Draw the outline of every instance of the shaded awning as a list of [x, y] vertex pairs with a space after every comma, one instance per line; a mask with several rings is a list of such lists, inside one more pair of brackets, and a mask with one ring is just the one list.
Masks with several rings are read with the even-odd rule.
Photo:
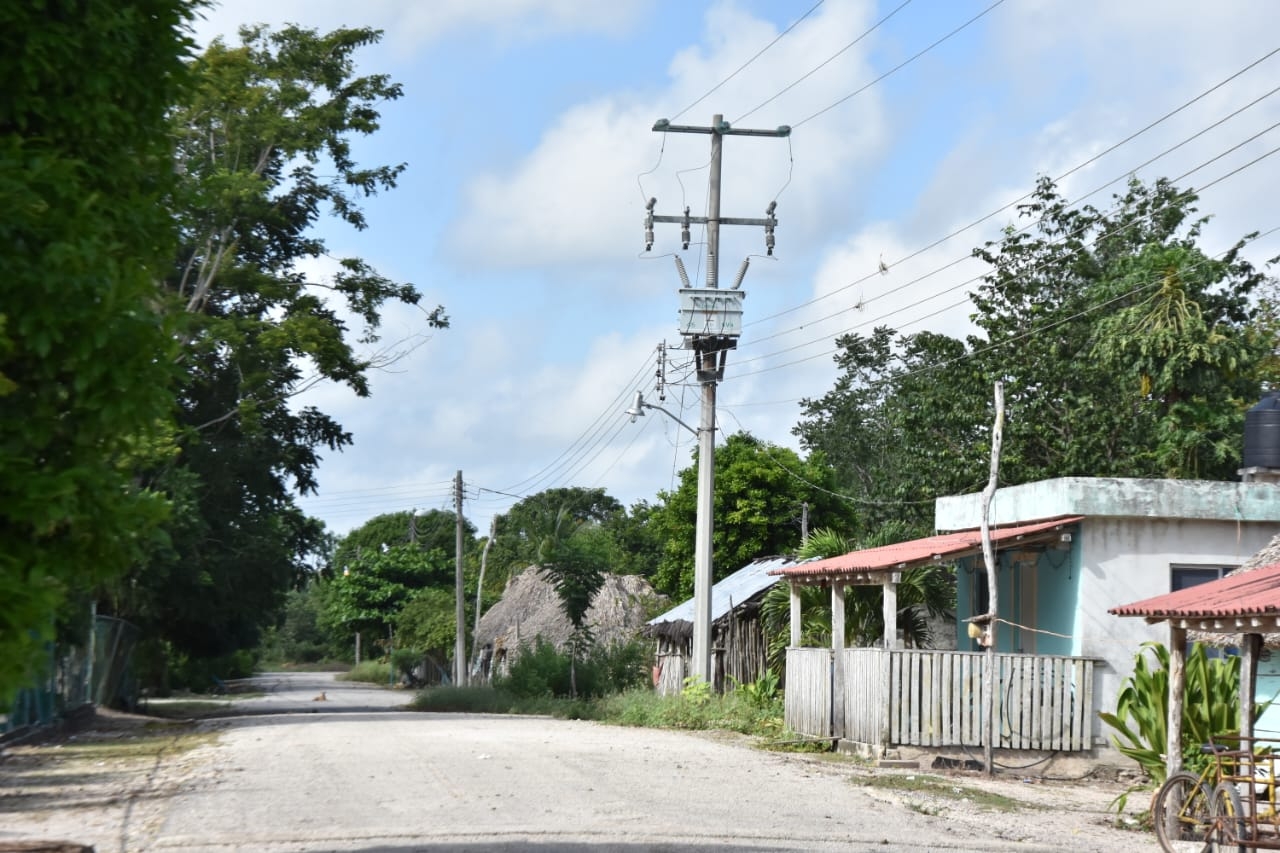
[[1280, 629], [1280, 561], [1245, 572], [1237, 572], [1214, 581], [1109, 609], [1112, 615], [1141, 617], [1150, 623], [1168, 621], [1176, 627], [1213, 632], [1246, 633], [1268, 632]]
[[[982, 553], [981, 530], [974, 529], [928, 537], [901, 543], [850, 552], [842, 555], [771, 571], [797, 583], [819, 583], [833, 581], [848, 583], [880, 583], [885, 580], [883, 574], [951, 561]], [[1085, 517], [1077, 515], [990, 529], [993, 546], [1026, 545], [1058, 540], [1066, 527], [1081, 521]]]

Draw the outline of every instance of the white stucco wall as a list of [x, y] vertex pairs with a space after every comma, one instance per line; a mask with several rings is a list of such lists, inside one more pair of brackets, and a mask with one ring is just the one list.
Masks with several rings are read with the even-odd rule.
[[1267, 545], [1280, 528], [1280, 523], [1241, 523], [1200, 520], [1090, 517], [1081, 522], [1081, 582], [1074, 643], [1075, 654], [1105, 660], [1105, 665], [1095, 668], [1095, 704], [1099, 710], [1113, 710], [1120, 685], [1133, 671], [1133, 660], [1143, 642], [1152, 641], [1169, 644], [1169, 630], [1166, 624], [1149, 625], [1141, 618], [1112, 616], [1107, 609], [1169, 592], [1173, 566], [1213, 566], [1236, 567]]

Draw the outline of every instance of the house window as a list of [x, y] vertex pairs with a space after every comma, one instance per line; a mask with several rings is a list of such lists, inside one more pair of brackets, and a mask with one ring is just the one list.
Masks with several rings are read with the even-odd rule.
[[1171, 593], [1220, 579], [1235, 567], [1207, 566], [1172, 566], [1171, 571]]
[[[1217, 580], [1234, 570], [1235, 567], [1211, 566], [1171, 566], [1171, 593]], [[1205, 648], [1209, 658], [1217, 658], [1226, 655], [1237, 655], [1239, 650], [1232, 646], [1221, 647], [1210, 645]], [[1189, 654], [1192, 642], [1189, 638], [1186, 644], [1185, 652]]]

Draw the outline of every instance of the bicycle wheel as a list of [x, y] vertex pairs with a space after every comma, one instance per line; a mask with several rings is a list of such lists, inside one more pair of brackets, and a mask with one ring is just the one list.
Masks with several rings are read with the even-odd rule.
[[1202, 849], [1212, 826], [1211, 817], [1211, 791], [1196, 775], [1186, 771], [1180, 771], [1171, 775], [1162, 786], [1154, 799], [1152, 809], [1152, 820], [1157, 838], [1163, 850], [1169, 853]]
[[1245, 853], [1246, 848], [1243, 842], [1249, 838], [1249, 822], [1243, 810], [1240, 798], [1234, 786], [1230, 783], [1222, 782], [1215, 787], [1212, 796], [1212, 812], [1213, 828], [1209, 835], [1209, 843], [1205, 849], [1216, 851], [1232, 851], [1232, 853]]

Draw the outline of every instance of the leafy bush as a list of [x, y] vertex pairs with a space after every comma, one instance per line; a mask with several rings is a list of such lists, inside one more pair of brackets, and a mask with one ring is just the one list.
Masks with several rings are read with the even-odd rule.
[[[622, 691], [645, 684], [649, 677], [647, 645], [634, 642], [626, 644], [593, 648], [576, 663], [577, 695], [585, 697], [598, 697]], [[509, 674], [496, 680], [494, 685], [520, 698], [547, 697], [569, 697], [573, 693], [570, 675], [570, 656], [540, 638], [532, 648], [525, 647], [512, 663]]]
[[380, 661], [364, 661], [356, 665], [349, 671], [336, 676], [337, 680], [363, 682], [377, 684], [387, 684], [390, 680], [391, 667], [389, 663]]
[[732, 679], [735, 693], [740, 693], [749, 704], [759, 708], [767, 708], [772, 706], [780, 699], [779, 688], [780, 680], [777, 674], [766, 668], [754, 682], [742, 682]]
[[[1166, 777], [1165, 758], [1169, 695], [1169, 650], [1162, 644], [1150, 642], [1143, 644], [1136, 658], [1134, 673], [1121, 685], [1115, 713], [1102, 712], [1099, 716], [1117, 732], [1112, 741], [1121, 753], [1136, 761], [1153, 781], [1160, 785]], [[1210, 659], [1202, 643], [1193, 643], [1185, 664], [1182, 733], [1183, 765], [1197, 773], [1209, 759], [1199, 748], [1213, 738], [1238, 732], [1240, 661], [1235, 655]], [[1266, 703], [1255, 707], [1260, 714]], [[1154, 657], [1155, 667], [1150, 664], [1149, 657]]]

